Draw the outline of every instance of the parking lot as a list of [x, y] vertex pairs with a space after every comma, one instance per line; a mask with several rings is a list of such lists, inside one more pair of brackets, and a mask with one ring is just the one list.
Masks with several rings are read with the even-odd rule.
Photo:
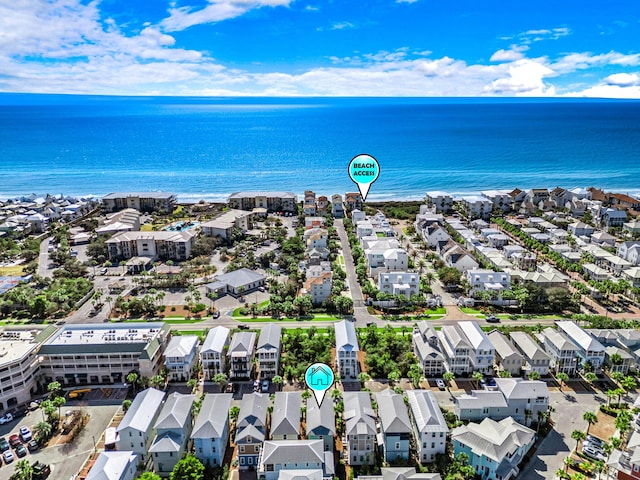
[[[51, 471], [50, 479], [67, 479], [78, 473], [88, 455], [94, 448], [94, 438], [97, 443], [119, 406], [88, 406], [82, 408], [91, 416], [85, 429], [72, 443], [44, 448], [32, 453], [28, 453], [26, 457], [32, 464], [36, 461], [51, 465]], [[44, 420], [41, 410], [36, 410], [21, 418], [15, 420], [9, 424], [0, 426], [0, 435], [8, 440], [10, 436], [18, 432], [20, 426], [25, 425], [32, 430], [38, 422]], [[14, 472], [16, 462], [21, 459], [16, 458], [10, 465], [3, 464], [0, 470], [0, 480], [8, 480]], [[63, 411], [74, 409], [74, 407], [65, 406]]]

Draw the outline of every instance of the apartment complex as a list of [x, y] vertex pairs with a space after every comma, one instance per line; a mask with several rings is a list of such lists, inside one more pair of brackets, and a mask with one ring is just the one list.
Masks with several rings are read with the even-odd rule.
[[297, 213], [297, 196], [291, 192], [275, 191], [271, 192], [267, 191], [245, 191], [243, 192], [235, 192], [229, 196], [228, 201], [230, 208], [244, 210], [253, 210], [254, 208], [265, 209], [270, 212], [284, 212]]
[[172, 213], [178, 200], [174, 194], [165, 192], [115, 192], [107, 195], [102, 198], [103, 209], [108, 212], [115, 212], [127, 208], [131, 208], [141, 212], [145, 212], [149, 213], [154, 211], [168, 213]]
[[45, 384], [56, 380], [65, 386], [106, 383], [123, 383], [128, 373], [135, 370], [143, 377], [151, 378], [159, 372], [163, 365], [163, 353], [170, 339], [170, 326], [161, 322], [143, 322], [120, 324], [80, 324], [66, 325], [45, 341], [39, 351], [41, 358], [41, 368]]
[[152, 259], [184, 261], [190, 257], [192, 248], [195, 244], [196, 235], [190, 231], [131, 231], [118, 233], [106, 241], [109, 255], [109, 260], [113, 262], [140, 257]]

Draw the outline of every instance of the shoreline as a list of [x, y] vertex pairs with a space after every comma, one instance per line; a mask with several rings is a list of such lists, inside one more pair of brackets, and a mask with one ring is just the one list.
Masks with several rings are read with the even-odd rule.
[[[430, 188], [415, 194], [398, 194], [383, 192], [376, 193], [372, 191], [367, 198], [369, 203], [400, 202], [409, 202], [424, 201], [427, 191], [439, 191], [451, 195], [454, 199], [465, 196], [481, 195], [481, 191], [505, 191], [509, 192], [517, 188], [524, 191], [534, 188], [546, 188], [550, 190], [557, 187], [568, 189], [576, 188], [575, 186], [567, 187], [557, 185], [550, 187], [541, 186], [523, 187], [518, 185], [508, 188], [484, 188], [476, 190], [458, 191], [449, 191], [445, 189]], [[194, 193], [184, 192], [180, 193], [170, 192], [176, 195], [178, 204], [194, 204], [203, 200], [209, 203], [227, 203], [228, 197], [234, 192], [224, 193]], [[114, 189], [103, 193], [37, 193], [33, 192], [14, 195], [10, 195], [0, 192], [0, 201], [5, 201], [26, 198], [35, 195], [35, 198], [44, 198], [48, 195], [56, 197], [61, 196], [75, 198], [101, 198], [106, 195], [119, 190]], [[589, 188], [593, 187], [608, 192], [615, 192], [629, 195], [640, 199], [640, 187], [633, 189], [610, 187], [604, 187], [600, 185], [589, 185], [581, 188]], [[318, 191], [314, 190], [317, 196], [325, 195], [329, 198], [336, 192], [344, 197], [346, 192], [358, 191], [356, 185], [352, 184], [353, 188], [330, 192]], [[283, 187], [282, 189], [265, 189], [262, 191], [290, 191]], [[300, 200], [304, 199], [304, 192], [294, 192]], [[167, 191], [156, 189], [140, 189], [144, 192]], [[234, 191], [245, 191], [239, 188]], [[308, 188], [313, 190], [312, 185]]]

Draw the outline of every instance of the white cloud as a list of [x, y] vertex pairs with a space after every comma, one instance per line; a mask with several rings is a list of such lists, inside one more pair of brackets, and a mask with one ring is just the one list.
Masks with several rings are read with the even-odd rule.
[[524, 44], [541, 41], [546, 40], [557, 40], [563, 37], [567, 36], [571, 34], [571, 30], [567, 27], [555, 27], [557, 28], [545, 29], [532, 29], [518, 34], [518, 36]]
[[566, 55], [551, 65], [551, 68], [558, 73], [563, 73], [572, 72], [578, 70], [584, 70], [592, 67], [596, 67], [608, 65], [627, 66], [635, 66], [640, 65], [640, 54], [623, 54], [612, 51], [605, 54], [593, 54], [589, 52], [573, 53]]
[[486, 87], [486, 91], [492, 94], [509, 95], [528, 95], [543, 96], [554, 95], [555, 91], [554, 87], [544, 83], [543, 79], [553, 74], [553, 70], [536, 60], [523, 59], [510, 64], [508, 68], [507, 75], [493, 81]]
[[633, 73], [632, 74], [626, 73], [619, 73], [610, 75], [604, 79], [604, 83], [608, 85], [614, 85], [623, 87], [634, 86], [640, 85], [640, 75]]
[[401, 3], [412, 4], [417, 2], [419, 0], [396, 0], [396, 3]]
[[524, 56], [523, 52], [530, 48], [525, 45], [520, 46], [512, 45], [509, 50], [502, 49], [497, 51], [491, 56], [490, 61], [494, 62], [515, 61], [522, 59]]
[[215, 23], [240, 16], [251, 10], [266, 7], [288, 7], [293, 0], [209, 0], [209, 4], [203, 8], [197, 9], [188, 6], [178, 7], [173, 7], [169, 9], [169, 17], [163, 20], [160, 25], [164, 31], [180, 31], [196, 25]]
[[340, 22], [334, 22], [331, 26], [331, 30], [338, 30], [351, 29], [355, 28], [355, 24], [352, 23], [347, 21], [344, 21]]
[[623, 87], [618, 85], [598, 85], [578, 92], [571, 92], [563, 95], [569, 97], [606, 98], [623, 99], [640, 99], [640, 86], [636, 85]]

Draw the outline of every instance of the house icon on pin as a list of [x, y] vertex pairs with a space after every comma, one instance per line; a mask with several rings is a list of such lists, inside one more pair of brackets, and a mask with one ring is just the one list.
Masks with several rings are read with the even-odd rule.
[[331, 379], [331, 374], [326, 368], [322, 366], [318, 366], [311, 371], [310, 378], [310, 386], [318, 388], [329, 387], [330, 377]]

